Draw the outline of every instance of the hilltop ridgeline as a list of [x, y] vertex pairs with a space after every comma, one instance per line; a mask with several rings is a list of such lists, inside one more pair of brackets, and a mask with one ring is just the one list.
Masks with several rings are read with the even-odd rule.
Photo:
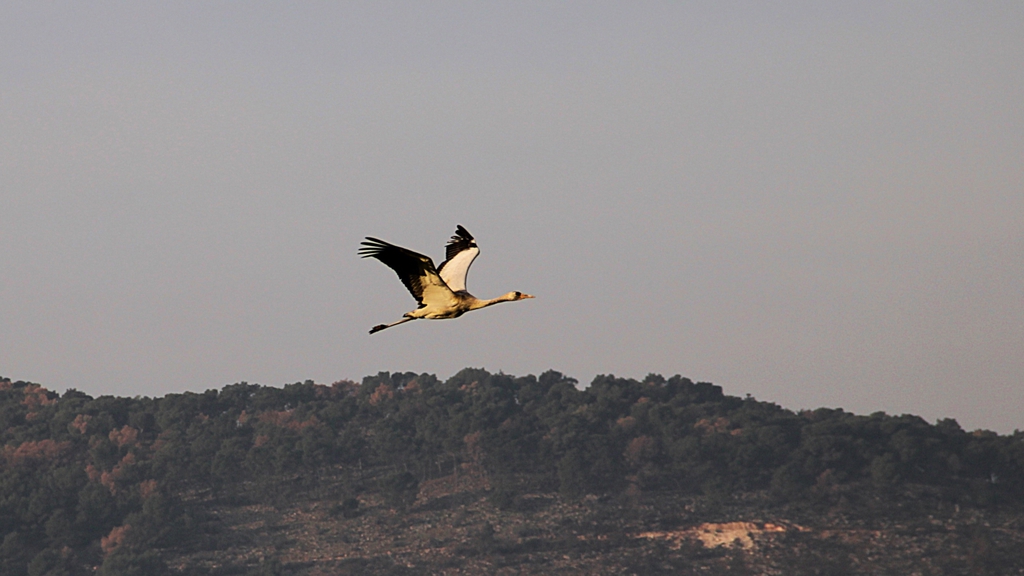
[[169, 551], [202, 547], [203, 503], [241, 501], [280, 505], [300, 492], [336, 498], [338, 516], [358, 515], [361, 495], [372, 494], [394, 510], [406, 510], [416, 499], [421, 485], [434, 479], [470, 471], [487, 477], [486, 496], [499, 509], [514, 508], [525, 493], [549, 492], [569, 502], [591, 494], [615, 498], [712, 496], [756, 491], [777, 502], [827, 501], [847, 486], [879, 495], [923, 485], [940, 503], [978, 508], [1018, 508], [1024, 501], [1024, 434], [1002, 435], [984, 431], [966, 432], [952, 419], [930, 424], [917, 416], [857, 415], [830, 409], [795, 412], [756, 399], [726, 396], [718, 386], [651, 374], [642, 380], [598, 376], [586, 390], [559, 372], [519, 377], [467, 368], [443, 382], [430, 374], [387, 373], [325, 386], [308, 381], [279, 388], [242, 383], [200, 393], [170, 394], [161, 398], [92, 397], [71, 389], [61, 396], [36, 384], [0, 378], [0, 574], [85, 574], [166, 573]]

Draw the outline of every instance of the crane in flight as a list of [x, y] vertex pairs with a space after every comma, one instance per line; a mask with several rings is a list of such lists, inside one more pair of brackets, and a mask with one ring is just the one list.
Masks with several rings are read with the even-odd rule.
[[463, 226], [458, 225], [455, 233], [446, 245], [446, 260], [436, 268], [428, 256], [397, 246], [373, 237], [366, 237], [359, 250], [359, 256], [376, 258], [395, 271], [402, 282], [418, 302], [418, 308], [404, 314], [402, 319], [392, 323], [375, 325], [369, 332], [371, 334], [399, 324], [422, 318], [429, 319], [445, 319], [456, 318], [467, 312], [500, 303], [527, 299], [535, 296], [516, 291], [488, 300], [478, 299], [466, 290], [466, 279], [471, 265], [480, 251], [472, 235]]

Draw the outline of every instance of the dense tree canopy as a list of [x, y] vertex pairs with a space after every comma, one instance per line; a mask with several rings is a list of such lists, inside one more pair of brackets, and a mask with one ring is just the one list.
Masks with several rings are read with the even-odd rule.
[[586, 390], [556, 371], [522, 378], [467, 368], [443, 382], [428, 374], [382, 372], [359, 383], [340, 381], [328, 386], [308, 381], [278, 388], [240, 383], [201, 393], [170, 394], [161, 398], [92, 397], [71, 389], [61, 396], [33, 383], [0, 379], [0, 575], [92, 573], [94, 565], [107, 574], [161, 573], [160, 549], [187, 541], [195, 533], [197, 493], [214, 498], [254, 497], [269, 502], [288, 497], [290, 486], [316, 490], [324, 478], [351, 475], [378, 480], [351, 484], [341, 513], [354, 513], [356, 491], [377, 490], [396, 508], [409, 504], [421, 482], [471, 466], [488, 474], [496, 502], [508, 502], [524, 490], [556, 490], [569, 499], [587, 494], [692, 493], [767, 491], [781, 499], [811, 498], [833, 485], [856, 484], [881, 492], [909, 483], [933, 486], [952, 502], [977, 506], [1018, 505], [1024, 502], [1024, 433], [1002, 436], [986, 431], [965, 432], [951, 419], [932, 425], [915, 416], [855, 415], [840, 410], [790, 411], [770, 403], [724, 395], [720, 386], [649, 374], [643, 381], [599, 375]]

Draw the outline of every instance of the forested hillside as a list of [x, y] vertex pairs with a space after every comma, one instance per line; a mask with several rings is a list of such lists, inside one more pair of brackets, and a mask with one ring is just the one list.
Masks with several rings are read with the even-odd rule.
[[[61, 396], [37, 384], [0, 379], [0, 575], [94, 574], [155, 574], [180, 572], [183, 554], [218, 549], [219, 535], [209, 509], [219, 505], [283, 507], [299, 499], [330, 503], [322, 517], [340, 523], [374, 509], [396, 515], [414, 512], [440, 478], [477, 479], [476, 490], [494, 510], [520, 513], [542, 495], [569, 506], [576, 502], [605, 502], [626, 507], [690, 497], [692, 502], [734, 502], [746, 493], [771, 506], [825, 510], [859, 501], [897, 502], [915, 493], [937, 510], [1020, 512], [1024, 503], [1024, 435], [962, 430], [953, 419], [931, 424], [915, 416], [857, 415], [830, 409], [795, 412], [756, 399], [726, 396], [718, 385], [652, 375], [640, 381], [599, 375], [586, 389], [556, 371], [524, 378], [467, 368], [444, 382], [429, 374], [389, 373], [326, 385], [306, 381], [281, 388], [240, 383], [201, 393], [170, 394], [161, 398], [92, 397], [71, 389]], [[210, 567], [209, 573], [282, 573], [303, 568], [253, 560], [244, 565]], [[519, 540], [543, 550], [543, 540], [522, 527]], [[497, 554], [492, 536], [484, 531], [477, 544]]]

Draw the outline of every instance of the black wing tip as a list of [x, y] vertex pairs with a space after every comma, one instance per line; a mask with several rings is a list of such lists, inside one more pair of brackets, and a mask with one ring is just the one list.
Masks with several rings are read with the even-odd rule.
[[449, 246], [460, 245], [475, 246], [475, 238], [461, 225], [457, 225], [456, 232], [450, 239], [446, 246], [451, 247]]
[[366, 237], [366, 239], [360, 243], [360, 247], [358, 250], [358, 255], [364, 258], [369, 257], [373, 257], [379, 254], [384, 250], [391, 246], [389, 243], [373, 237]]

